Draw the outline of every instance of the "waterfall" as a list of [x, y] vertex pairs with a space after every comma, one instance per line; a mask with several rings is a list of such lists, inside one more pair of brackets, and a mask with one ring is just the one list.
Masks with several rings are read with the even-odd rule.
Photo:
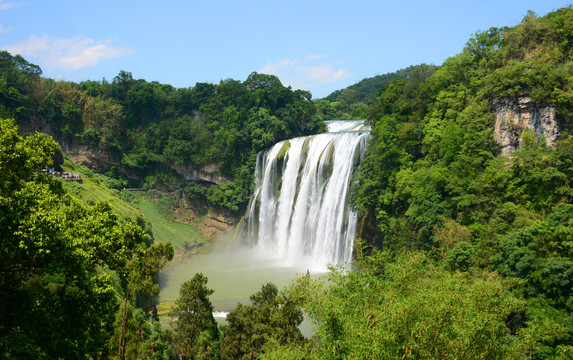
[[329, 121], [329, 133], [312, 136], [295, 138], [277, 143], [271, 148], [258, 154], [256, 167], [255, 182], [256, 188], [245, 215], [244, 223], [239, 236], [239, 243], [254, 245], [269, 256], [275, 258], [279, 265], [287, 266], [304, 264], [311, 271], [325, 271], [329, 264], [340, 264], [351, 260], [353, 241], [357, 234], [357, 215], [348, 204], [348, 197], [353, 175], [363, 157], [369, 132], [362, 121]]

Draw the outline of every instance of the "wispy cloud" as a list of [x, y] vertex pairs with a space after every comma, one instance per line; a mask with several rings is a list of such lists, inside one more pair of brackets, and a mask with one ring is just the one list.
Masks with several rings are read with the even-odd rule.
[[8, 28], [1, 24], [0, 25], [0, 34], [5, 34], [13, 30], [11, 29], [13, 28]]
[[284, 72], [286, 69], [290, 69], [296, 66], [300, 60], [287, 58], [276, 62], [269, 62], [258, 72], [273, 75], [277, 75]]
[[22, 5], [17, 2], [13, 1], [0, 0], [0, 11], [21, 6]]
[[307, 56], [308, 59], [315, 60], [319, 60], [327, 57], [330, 55], [327, 53], [325, 54], [311, 54]]
[[326, 62], [320, 60], [324, 60], [328, 57], [328, 54], [321, 55], [309, 55], [304, 59], [293, 59], [289, 58], [274, 62], [270, 61], [262, 68], [257, 72], [275, 75], [286, 85], [289, 85], [296, 89], [310, 89], [322, 85], [345, 79], [351, 76], [350, 72], [339, 67], [345, 62], [341, 61], [334, 61]]
[[76, 70], [94, 65], [103, 60], [115, 58], [135, 53], [131, 48], [112, 46], [109, 40], [96, 42], [95, 40], [83, 37], [67, 38], [55, 38], [45, 35], [39, 37], [32, 34], [28, 39], [20, 43], [6, 46], [3, 48], [13, 54], [18, 54], [31, 57], [44, 67], [51, 69], [55, 69]]

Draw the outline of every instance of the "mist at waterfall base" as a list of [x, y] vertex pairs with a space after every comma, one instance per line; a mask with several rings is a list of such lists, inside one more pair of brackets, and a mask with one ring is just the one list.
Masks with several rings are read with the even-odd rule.
[[362, 159], [369, 133], [362, 121], [331, 121], [328, 133], [282, 141], [258, 155], [257, 164], [255, 190], [237, 237], [232, 246], [217, 247], [207, 254], [195, 255], [184, 262], [168, 266], [160, 275], [160, 301], [173, 301], [178, 298], [180, 285], [201, 271], [208, 279], [208, 287], [215, 291], [210, 297], [217, 316], [223, 316], [240, 302], [248, 303], [250, 295], [260, 290], [261, 286], [272, 281], [280, 290], [300, 275], [310, 272], [311, 276], [326, 273], [329, 264], [341, 264], [351, 260], [353, 240], [356, 236], [357, 216], [348, 204], [348, 197], [353, 175]]

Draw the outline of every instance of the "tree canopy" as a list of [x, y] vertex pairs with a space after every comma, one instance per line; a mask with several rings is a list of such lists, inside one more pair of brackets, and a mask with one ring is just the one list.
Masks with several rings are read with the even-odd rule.
[[0, 119], [0, 226], [2, 230], [0, 252], [0, 299], [5, 307], [0, 317], [0, 354], [6, 359], [77, 359], [98, 358], [109, 355], [111, 338], [114, 330], [114, 321], [119, 307], [118, 294], [157, 293], [157, 285], [153, 284], [153, 277], [166, 260], [172, 258], [173, 250], [169, 244], [159, 244], [149, 247], [149, 236], [138, 226], [131, 223], [120, 223], [108, 205], [104, 203], [86, 206], [68, 195], [62, 188], [61, 183], [39, 169], [49, 167], [58, 145], [52, 138], [39, 134], [27, 137], [20, 136], [13, 120]]

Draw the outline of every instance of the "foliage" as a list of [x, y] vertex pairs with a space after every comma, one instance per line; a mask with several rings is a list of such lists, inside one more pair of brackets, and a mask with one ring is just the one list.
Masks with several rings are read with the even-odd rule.
[[471, 275], [458, 272], [452, 274], [434, 264], [426, 255], [419, 253], [404, 253], [393, 256], [389, 253], [374, 252], [371, 256], [358, 258], [352, 272], [342, 268], [332, 269], [328, 277], [315, 280], [308, 276], [299, 278], [289, 291], [296, 297], [302, 299], [302, 305], [307, 313], [316, 323], [315, 348], [300, 346], [272, 346], [262, 358], [276, 358], [276, 351], [286, 351], [283, 358], [300, 358], [302, 353], [306, 359], [432, 359], [505, 359], [520, 358], [530, 353], [545, 336], [563, 337], [563, 328], [554, 322], [529, 324], [536, 332], [523, 329], [515, 332], [515, 323], [526, 304], [510, 293], [511, 283], [488, 271], [475, 273]]
[[[369, 242], [379, 248], [396, 251], [429, 250], [449, 272], [473, 272], [483, 269], [497, 270], [502, 276], [521, 279], [521, 283], [513, 288], [513, 293], [527, 301], [519, 327], [534, 329], [533, 322], [553, 324], [561, 329], [559, 338], [542, 338], [531, 355], [535, 358], [557, 358], [564, 351], [571, 351], [573, 335], [569, 278], [573, 259], [569, 246], [568, 204], [573, 202], [572, 182], [571, 119], [571, 63], [570, 30], [573, 25], [573, 8], [567, 6], [540, 18], [529, 12], [520, 24], [512, 28], [493, 28], [475, 34], [467, 43], [462, 53], [448, 59], [441, 67], [419, 72], [408, 79], [397, 79], [384, 86], [370, 105], [369, 118], [372, 125], [372, 139], [353, 192], [356, 206], [368, 222]], [[559, 125], [560, 137], [555, 147], [548, 147], [543, 139], [528, 131], [521, 133], [521, 146], [508, 157], [499, 156], [499, 146], [495, 140], [494, 128], [496, 104], [525, 95], [532, 96], [536, 107], [554, 107]]]
[[182, 249], [186, 244], [197, 244], [203, 241], [199, 232], [195, 226], [180, 222], [174, 221], [171, 215], [173, 204], [173, 198], [163, 195], [159, 192], [151, 191], [144, 193], [134, 192], [134, 193], [124, 190], [121, 195], [129, 198], [126, 202], [143, 213], [152, 225], [151, 230], [154, 240], [158, 242], [170, 242], [175, 249]]
[[207, 288], [207, 278], [198, 272], [194, 277], [181, 285], [180, 292], [180, 296], [173, 311], [173, 315], [177, 318], [175, 327], [176, 331], [175, 337], [175, 341], [177, 352], [186, 358], [197, 359], [217, 359], [219, 356], [219, 334], [217, 326], [213, 316], [213, 308], [208, 298], [214, 291]]
[[364, 119], [368, 118], [368, 104], [375, 99], [377, 95], [390, 83], [399, 79], [403, 80], [415, 78], [421, 74], [433, 72], [437, 66], [422, 64], [413, 66], [395, 72], [364, 79], [359, 82], [344, 89], [335, 91], [325, 98], [316, 100], [315, 102], [318, 109], [323, 115], [325, 120], [340, 119], [344, 120], [359, 119]]
[[[159, 321], [155, 320], [150, 321], [147, 315], [142, 309], [129, 306], [126, 327], [126, 342], [125, 359], [132, 359], [172, 360], [177, 358], [173, 345], [172, 333], [171, 330], [162, 330]], [[114, 326], [117, 330], [121, 327], [122, 317], [118, 316]], [[112, 344], [117, 344], [118, 340], [117, 332], [112, 339]], [[121, 310], [117, 315], [123, 314]]]
[[[232, 177], [262, 150], [281, 140], [303, 135], [315, 134], [327, 130], [309, 92], [283, 86], [277, 76], [253, 73], [243, 82], [230, 79], [215, 84], [199, 83], [193, 87], [177, 89], [172, 86], [133, 78], [131, 73], [122, 70], [111, 82], [86, 81], [78, 84], [41, 78], [41, 68], [25, 61], [20, 55], [13, 56], [4, 50], [0, 55], [0, 115], [15, 117], [23, 129], [37, 130], [37, 119], [47, 125], [58, 141], [97, 148], [116, 160], [122, 171], [114, 173], [120, 179], [119, 173], [125, 173], [152, 188], [168, 190], [177, 182], [174, 178], [181, 177], [173, 169], [197, 168], [206, 165], [216, 165], [225, 176]], [[212, 197], [216, 204], [236, 211], [245, 207], [249, 187], [240, 178], [238, 182], [223, 191], [232, 195], [223, 200], [221, 194]], [[165, 181], [146, 181], [160, 178]]]
[[120, 223], [107, 204], [103, 203], [87, 206], [65, 193], [59, 180], [37, 170], [50, 166], [57, 144], [50, 137], [38, 134], [22, 138], [13, 120], [0, 119], [0, 177], [0, 226], [3, 230], [0, 249], [0, 282], [2, 286], [0, 298], [9, 311], [2, 312], [0, 323], [0, 350], [3, 358], [12, 359], [96, 358], [110, 355], [109, 343], [118, 307], [117, 296], [122, 293], [156, 293], [158, 289], [152, 278], [173, 254], [170, 244], [148, 245], [148, 235], [138, 226], [130, 222]]
[[297, 306], [297, 300], [289, 294], [279, 295], [277, 287], [270, 282], [262, 286], [261, 290], [250, 297], [251, 305], [240, 304], [226, 316], [228, 325], [223, 328], [223, 335], [221, 347], [221, 359], [257, 359], [264, 351], [265, 344], [269, 341], [279, 345], [298, 345], [304, 343], [304, 339], [298, 328], [303, 319], [302, 311]]
[[363, 79], [357, 83], [348, 87], [349, 88], [335, 91], [323, 99], [332, 102], [338, 101], [337, 99], [345, 89], [354, 90], [360, 94], [360, 101], [367, 103], [372, 100], [374, 100], [380, 90], [389, 83], [397, 79], [406, 79], [410, 77], [415, 69], [420, 67], [435, 68], [435, 66], [423, 64], [421, 65], [414, 65], [404, 69], [399, 70], [395, 72]]

